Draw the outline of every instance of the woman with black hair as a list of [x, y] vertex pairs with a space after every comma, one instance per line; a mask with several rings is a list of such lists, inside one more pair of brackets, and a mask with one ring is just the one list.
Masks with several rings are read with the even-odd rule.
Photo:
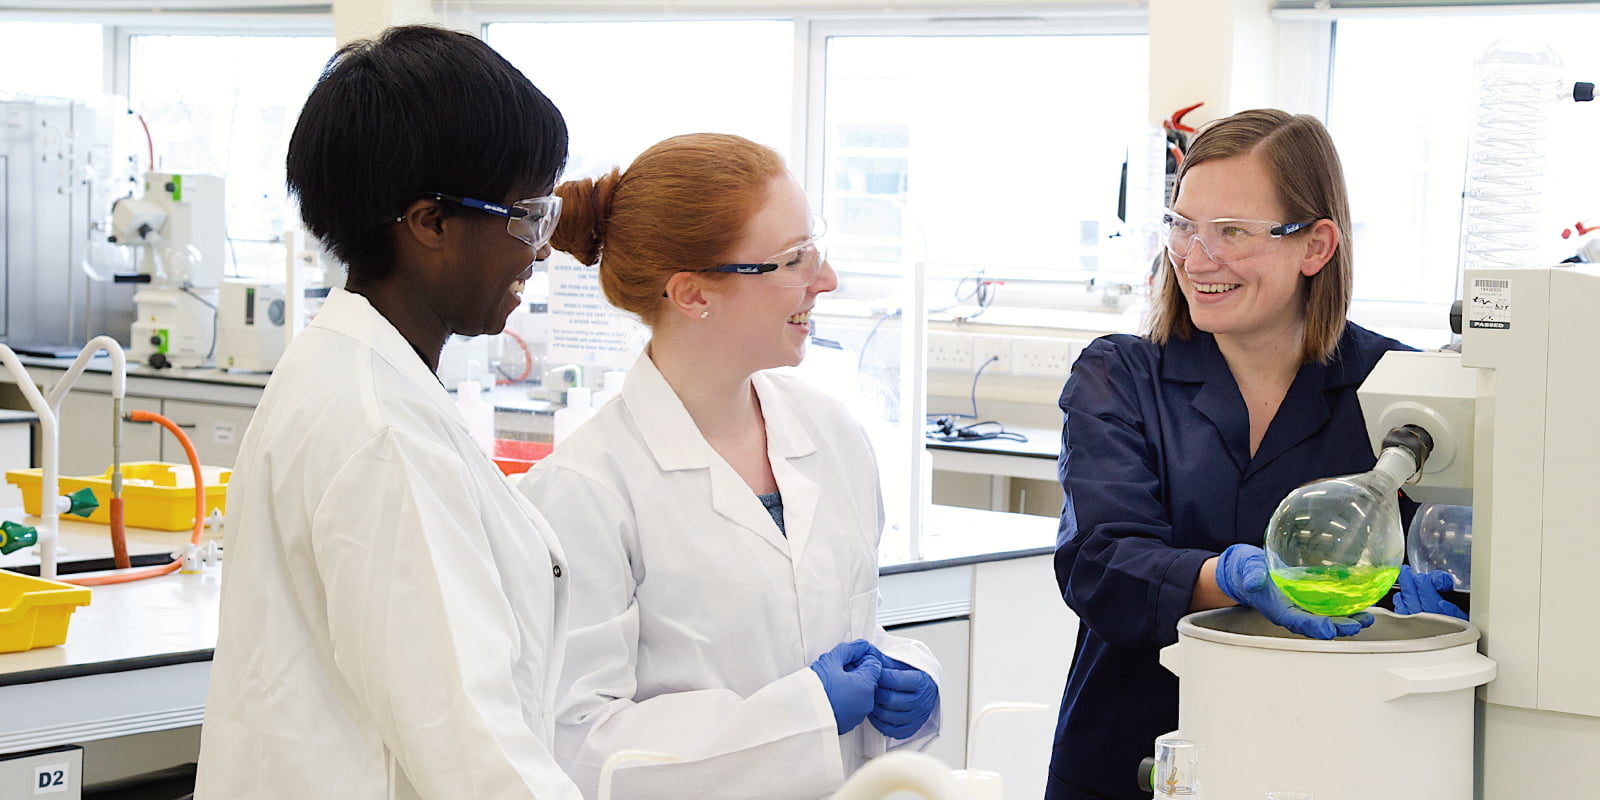
[[536, 259], [544, 258], [561, 202], [550, 193], [568, 153], [562, 114], [522, 74], [476, 37], [429, 27], [401, 27], [339, 49], [308, 98], [288, 147], [288, 183], [307, 227], [349, 270], [344, 291], [334, 291], [311, 326], [293, 341], [272, 376], [242, 445], [229, 497], [229, 554], [196, 793], [212, 798], [579, 798], [579, 793], [551, 758], [552, 709], [565, 638], [565, 560], [545, 520], [479, 450], [434, 371], [447, 337], [500, 332]]

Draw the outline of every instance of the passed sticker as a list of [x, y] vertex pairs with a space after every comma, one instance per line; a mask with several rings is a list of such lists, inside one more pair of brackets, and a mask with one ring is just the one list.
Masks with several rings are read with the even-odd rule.
[[1509, 329], [1511, 325], [1511, 280], [1505, 279], [1473, 278], [1466, 311], [1468, 327], [1475, 329]]

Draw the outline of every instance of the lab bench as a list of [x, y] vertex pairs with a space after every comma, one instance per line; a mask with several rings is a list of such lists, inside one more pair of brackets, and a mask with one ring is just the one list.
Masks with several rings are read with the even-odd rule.
[[[128, 365], [124, 410], [147, 410], [166, 416], [183, 427], [203, 463], [231, 468], [240, 444], [269, 375], [210, 369], [158, 369]], [[105, 356], [92, 360], [70, 392], [62, 398], [59, 423], [60, 443], [59, 472], [64, 475], [102, 474], [111, 460], [111, 360]], [[123, 426], [123, 461], [185, 461], [181, 445], [152, 423], [130, 423]], [[33, 381], [48, 391], [70, 367], [72, 360], [20, 356]], [[24, 408], [28, 406], [9, 374], [0, 374], [0, 407]]]
[[[1012, 511], [1011, 480], [1015, 478], [1043, 481], [1055, 485], [1058, 479], [1057, 464], [1062, 435], [1060, 429], [1051, 429], [1005, 425], [1004, 430], [1024, 437], [1022, 441], [1007, 438], [967, 439], [952, 441], [938, 441], [929, 437], [926, 443], [934, 472], [961, 473], [987, 477], [989, 481], [988, 509], [996, 511]], [[1053, 495], [1059, 501], [1059, 491]]]
[[[194, 761], [199, 741], [193, 730], [202, 720], [211, 658], [217, 631], [220, 575], [215, 568], [205, 574], [181, 574], [93, 588], [92, 603], [73, 612], [64, 645], [0, 655], [0, 744], [0, 755], [63, 745], [85, 745], [85, 768], [90, 782], [103, 782]], [[62, 566], [109, 560], [108, 527], [63, 518], [58, 535]], [[136, 565], [167, 560], [163, 557], [187, 542], [191, 533], [128, 529], [128, 550]], [[0, 557], [0, 568], [37, 567], [37, 558], [25, 550]], [[0, 518], [37, 525], [37, 518], [24, 518], [21, 508], [0, 508]]]
[[[1060, 493], [1055, 470], [1061, 435], [1060, 429], [1008, 426], [1006, 430], [1026, 436], [1022, 443], [1005, 439], [927, 442], [936, 483], [935, 501], [1005, 511], [1035, 509], [1052, 516], [1059, 512]], [[143, 409], [166, 415], [186, 430], [204, 464], [231, 467], [269, 375], [210, 369], [155, 369], [141, 365], [129, 365], [125, 409]], [[100, 474], [110, 462], [110, 359], [95, 358], [61, 406], [60, 473], [65, 475]], [[493, 386], [489, 398], [496, 408], [496, 429], [500, 437], [548, 442], [553, 430], [552, 414], [560, 407], [547, 400], [530, 396], [526, 385]], [[183, 461], [184, 455], [179, 444], [154, 424], [127, 424], [123, 430], [123, 460]], [[70, 367], [71, 360], [21, 356], [35, 381], [48, 388]], [[1012, 503], [1013, 479], [1037, 481], [1033, 486], [1048, 496], [1046, 501]], [[27, 406], [6, 375], [0, 375], [0, 407], [22, 408]], [[971, 491], [961, 480], [987, 481], [987, 493]]]
[[[213, 369], [160, 369], [128, 364], [124, 410], [143, 409], [164, 415], [186, 430], [203, 464], [233, 467], [243, 437], [270, 375]], [[112, 379], [110, 358], [102, 357], [92, 361], [62, 402], [60, 413], [60, 473], [66, 475], [102, 473], [111, 460], [110, 416]], [[490, 396], [497, 408], [496, 431], [513, 439], [548, 440], [552, 431], [551, 417], [557, 406], [528, 396], [527, 386], [494, 386]], [[123, 461], [182, 461], [186, 458], [180, 444], [153, 424], [125, 424], [123, 428]], [[71, 366], [71, 360], [24, 356], [19, 358], [35, 382], [47, 391]], [[8, 375], [0, 372], [0, 407], [25, 408], [27, 403]], [[18, 466], [0, 461], [1, 468]]]
[[[1056, 518], [936, 505], [927, 516], [920, 561], [887, 551], [882, 558], [880, 622], [897, 633], [926, 642], [944, 664], [946, 692], [943, 733], [930, 752], [952, 766], [964, 763], [968, 711], [990, 702], [1026, 700], [1057, 706], [1074, 644], [1077, 622], [1058, 596], [1051, 566]], [[76, 612], [66, 646], [0, 657], [0, 703], [14, 711], [0, 725], [0, 753], [94, 740], [117, 741], [128, 734], [189, 728], [199, 723], [216, 627], [217, 586], [212, 576], [171, 576], [95, 591], [95, 603]], [[230, 467], [269, 376], [204, 369], [166, 370], [129, 366], [126, 407], [156, 411], [184, 426], [204, 463]], [[934, 470], [991, 482], [987, 501], [971, 504], [1008, 510], [1012, 478], [1054, 482], [1059, 429], [1011, 428], [1027, 435], [1028, 442], [993, 440], [928, 444]], [[110, 360], [94, 360], [61, 405], [61, 473], [100, 474], [110, 461]], [[1002, 715], [985, 722], [978, 766], [1005, 773], [1010, 795], [1040, 796], [1055, 716], [1054, 712]], [[538, 440], [548, 438], [554, 405], [528, 395], [524, 385], [491, 389], [500, 436]], [[126, 425], [123, 460], [182, 461], [176, 442], [155, 426]], [[48, 388], [68, 369], [70, 360], [23, 357], [33, 379]], [[145, 609], [132, 614], [160, 629], [143, 628], [118, 616], [117, 606]], [[0, 384], [0, 406], [20, 406], [16, 388]], [[187, 736], [177, 746], [190, 747], [198, 738]]]
[[[1001, 771], [1022, 797], [1040, 794], [1060, 690], [1070, 661], [1077, 624], [1056, 593], [1050, 564], [1056, 523], [1043, 517], [936, 506], [929, 513], [922, 560], [889, 559], [881, 566], [880, 622], [897, 634], [927, 642], [945, 668], [944, 732], [930, 751], [953, 767], [964, 762], [968, 712], [992, 701], [1031, 700], [1049, 705], [1052, 711], [1004, 715], [986, 723], [980, 759], [984, 768]], [[221, 576], [215, 567], [203, 574], [169, 576], [94, 589], [93, 602], [74, 613], [65, 645], [0, 656], [0, 755], [59, 745], [111, 741], [138, 734], [191, 729], [200, 723], [217, 629]], [[108, 548], [105, 526], [62, 521], [63, 563], [104, 554]], [[168, 551], [186, 540], [185, 532], [130, 531], [130, 551], [136, 555]], [[198, 738], [191, 735], [174, 741], [183, 751], [150, 768], [161, 768], [195, 759]], [[92, 751], [84, 765], [90, 784], [115, 776], [96, 775]], [[0, 559], [0, 568], [22, 565], [24, 552]], [[5, 518], [20, 520], [20, 508]]]

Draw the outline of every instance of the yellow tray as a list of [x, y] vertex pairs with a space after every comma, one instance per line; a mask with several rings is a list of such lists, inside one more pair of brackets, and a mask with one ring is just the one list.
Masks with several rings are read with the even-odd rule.
[[78, 606], [87, 605], [91, 602], [91, 591], [87, 588], [50, 581], [0, 569], [0, 653], [16, 652], [59, 645], [65, 642], [71, 616]]
[[[124, 523], [130, 527], [173, 531], [190, 530], [194, 523], [194, 490], [191, 465], [160, 462], [128, 462], [123, 465], [124, 484], [123, 491]], [[100, 505], [88, 518], [89, 522], [108, 523], [111, 494], [110, 469], [105, 474], [96, 476], [62, 476], [58, 478], [59, 492], [64, 495], [89, 487]], [[16, 485], [23, 495], [26, 514], [38, 516], [41, 510], [40, 496], [43, 470], [36, 468], [6, 471], [6, 482]], [[232, 471], [224, 468], [202, 466], [202, 476], [205, 481], [205, 510], [208, 516], [214, 508], [225, 512], [226, 489]]]

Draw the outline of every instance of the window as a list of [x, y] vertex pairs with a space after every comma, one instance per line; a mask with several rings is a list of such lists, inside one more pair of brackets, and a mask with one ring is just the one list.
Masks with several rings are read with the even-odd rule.
[[569, 128], [571, 152], [566, 176], [596, 176], [615, 166], [625, 167], [637, 154], [663, 138], [684, 133], [713, 132], [737, 134], [772, 147], [793, 159], [793, 94], [795, 54], [794, 29], [790, 21], [740, 20], [726, 21], [497, 23], [486, 26], [486, 41], [527, 75], [562, 110]]
[[[769, 146], [790, 158], [792, 168], [795, 48], [792, 22], [763, 20], [713, 21], [682, 20], [662, 22], [502, 22], [485, 25], [485, 40], [523, 72], [561, 110], [569, 130], [569, 157], [564, 178], [596, 177], [615, 167], [625, 168], [644, 149], [669, 136], [697, 132], [735, 133]], [[581, 268], [567, 254], [559, 253], [540, 267], [525, 296], [534, 310], [519, 338], [536, 346], [528, 357], [548, 364], [579, 363], [596, 377], [604, 370], [626, 370], [648, 336], [632, 317], [613, 310], [602, 324], [592, 314], [607, 314], [595, 269]], [[564, 396], [564, 387], [545, 387], [552, 400]]]
[[226, 179], [226, 217], [233, 262], [226, 275], [276, 276], [284, 257], [270, 244], [285, 228], [299, 225], [284, 185], [286, 148], [301, 107], [335, 46], [331, 36], [196, 35], [138, 35], [130, 36], [129, 103], [149, 123], [157, 171], [217, 175]]
[[913, 260], [927, 263], [931, 279], [973, 287], [980, 272], [991, 279], [1034, 281], [1085, 280], [1108, 277], [1133, 282], [1150, 267], [1116, 246], [1118, 195], [1124, 160], [1142, 138], [1147, 109], [1148, 37], [1140, 33], [1038, 34], [1034, 25], [1013, 33], [953, 35], [944, 30], [887, 35], [824, 32], [822, 203], [830, 224], [830, 257], [836, 268], [865, 273], [892, 273]]
[[4, 21], [0, 30], [0, 92], [42, 96], [88, 99], [104, 91], [103, 81], [104, 47], [102, 26], [95, 24]]
[[[1559, 53], [1567, 68], [1563, 80], [1595, 80], [1600, 74], [1600, 57], [1587, 34], [1600, 20], [1600, 14], [1561, 15], [1434, 16], [1413, 19], [1388, 17], [1344, 20], [1337, 22], [1327, 120], [1341, 153], [1350, 188], [1357, 262], [1355, 317], [1364, 324], [1396, 323], [1437, 333], [1446, 329], [1444, 311], [1457, 295], [1461, 202], [1469, 135], [1475, 116], [1472, 80], [1475, 59], [1497, 39], [1519, 37], [1541, 41]], [[1552, 264], [1572, 255], [1576, 245], [1559, 234], [1578, 221], [1595, 222], [1600, 209], [1593, 199], [1591, 171], [1593, 132], [1600, 108], [1558, 103], [1553, 99], [1540, 256]], [[1432, 346], [1442, 343], [1428, 338], [1406, 339], [1415, 345]]]

